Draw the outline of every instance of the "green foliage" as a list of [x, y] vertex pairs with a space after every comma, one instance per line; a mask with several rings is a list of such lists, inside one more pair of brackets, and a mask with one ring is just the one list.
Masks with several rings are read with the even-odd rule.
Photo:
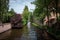
[[58, 18], [58, 21], [60, 21], [60, 15]]
[[26, 25], [27, 23], [27, 21], [24, 17], [23, 19], [22, 22], [23, 20], [23, 25]]
[[30, 19], [29, 17], [31, 23], [32, 21], [33, 23], [33, 17], [32, 12], [29, 12], [29, 15]]
[[28, 21], [29, 13], [28, 7], [26, 5], [25, 7], [22, 15], [23, 17], [23, 24], [26, 25]]
[[34, 26], [40, 26], [38, 24], [34, 23], [31, 24]]
[[10, 22], [10, 18], [13, 16], [14, 16], [15, 13], [13, 9], [12, 9], [9, 11], [7, 12], [9, 13], [3, 14], [3, 21], [2, 19], [3, 23]]
[[8, 21], [8, 14], [7, 16], [8, 13], [4, 14], [3, 15], [2, 19], [3, 17], [2, 22], [4, 23]]
[[34, 15], [36, 18], [37, 19], [41, 21], [45, 18], [44, 17], [48, 14], [47, 12], [47, 8], [51, 0], [36, 0], [31, 4], [35, 4], [36, 6], [36, 7], [33, 13], [34, 13]]
[[10, 14], [7, 14], [11, 17], [14, 16], [15, 12], [14, 9], [11, 9], [8, 13]]
[[4, 15], [8, 13], [9, 6], [8, 3], [9, 5], [9, 0], [0, 0], [0, 21], [4, 22], [3, 21], [6, 16]]

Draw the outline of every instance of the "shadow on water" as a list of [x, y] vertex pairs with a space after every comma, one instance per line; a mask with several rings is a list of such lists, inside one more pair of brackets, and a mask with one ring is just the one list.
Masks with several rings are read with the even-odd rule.
[[12, 29], [10, 36], [8, 39], [11, 40], [19, 40], [21, 38], [22, 34], [22, 30], [20, 29]]
[[[15, 40], [15, 39], [19, 39], [22, 36], [22, 29], [11, 29], [11, 30], [7, 31], [5, 33], [0, 34], [1, 36], [0, 37], [1, 37], [0, 40]], [[2, 36], [2, 37], [1, 37]]]

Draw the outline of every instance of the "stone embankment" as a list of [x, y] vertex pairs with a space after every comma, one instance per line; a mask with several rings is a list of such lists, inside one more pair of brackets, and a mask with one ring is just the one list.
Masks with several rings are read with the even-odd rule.
[[0, 25], [0, 33], [4, 32], [10, 29], [11, 29], [11, 24], [9, 23], [5, 23], [2, 25]]

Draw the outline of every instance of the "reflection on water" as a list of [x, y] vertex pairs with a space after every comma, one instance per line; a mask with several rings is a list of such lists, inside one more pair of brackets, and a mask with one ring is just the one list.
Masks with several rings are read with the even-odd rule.
[[0, 40], [37, 40], [35, 29], [32, 27], [29, 28], [25, 26], [23, 29], [12, 29], [8, 31], [1, 34], [0, 35]]
[[0, 35], [0, 39], [3, 39], [9, 37], [11, 33], [11, 30], [8, 31], [1, 34]]
[[[22, 30], [19, 29], [13, 29], [1, 34], [0, 34], [1, 36], [0, 36], [0, 40], [14, 40], [21, 37], [22, 36]], [[1, 37], [2, 36], [2, 37]]]
[[31, 22], [28, 22], [27, 25], [28, 29], [30, 29], [30, 28], [31, 24], [30, 26]]

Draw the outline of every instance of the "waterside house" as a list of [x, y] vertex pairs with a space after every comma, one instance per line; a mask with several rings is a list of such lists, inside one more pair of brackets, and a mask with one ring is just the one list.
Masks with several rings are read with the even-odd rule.
[[12, 28], [22, 28], [22, 18], [21, 14], [16, 14], [11, 18], [11, 22]]
[[[44, 25], [48, 25], [48, 21], [49, 22], [49, 26], [51, 26], [51, 25], [56, 23], [57, 22], [56, 19], [57, 21], [56, 12], [54, 14], [53, 10], [51, 13], [50, 11], [49, 21], [47, 15], [44, 19]], [[60, 15], [58, 12], [57, 14], [58, 18]]]
[[[48, 22], [49, 22], [49, 26], [51, 26], [52, 24], [55, 24], [57, 22], [56, 19], [57, 19], [57, 17], [59, 17], [60, 16], [60, 0], [58, 0], [58, 1], [57, 0], [51, 0], [50, 4], [48, 5], [48, 8], [49, 9], [48, 12], [50, 12], [50, 15], [49, 16], [45, 16], [45, 18], [44, 18], [44, 25], [48, 25]], [[48, 17], [50, 18], [48, 19]], [[57, 2], [56, 1], [57, 1]]]

